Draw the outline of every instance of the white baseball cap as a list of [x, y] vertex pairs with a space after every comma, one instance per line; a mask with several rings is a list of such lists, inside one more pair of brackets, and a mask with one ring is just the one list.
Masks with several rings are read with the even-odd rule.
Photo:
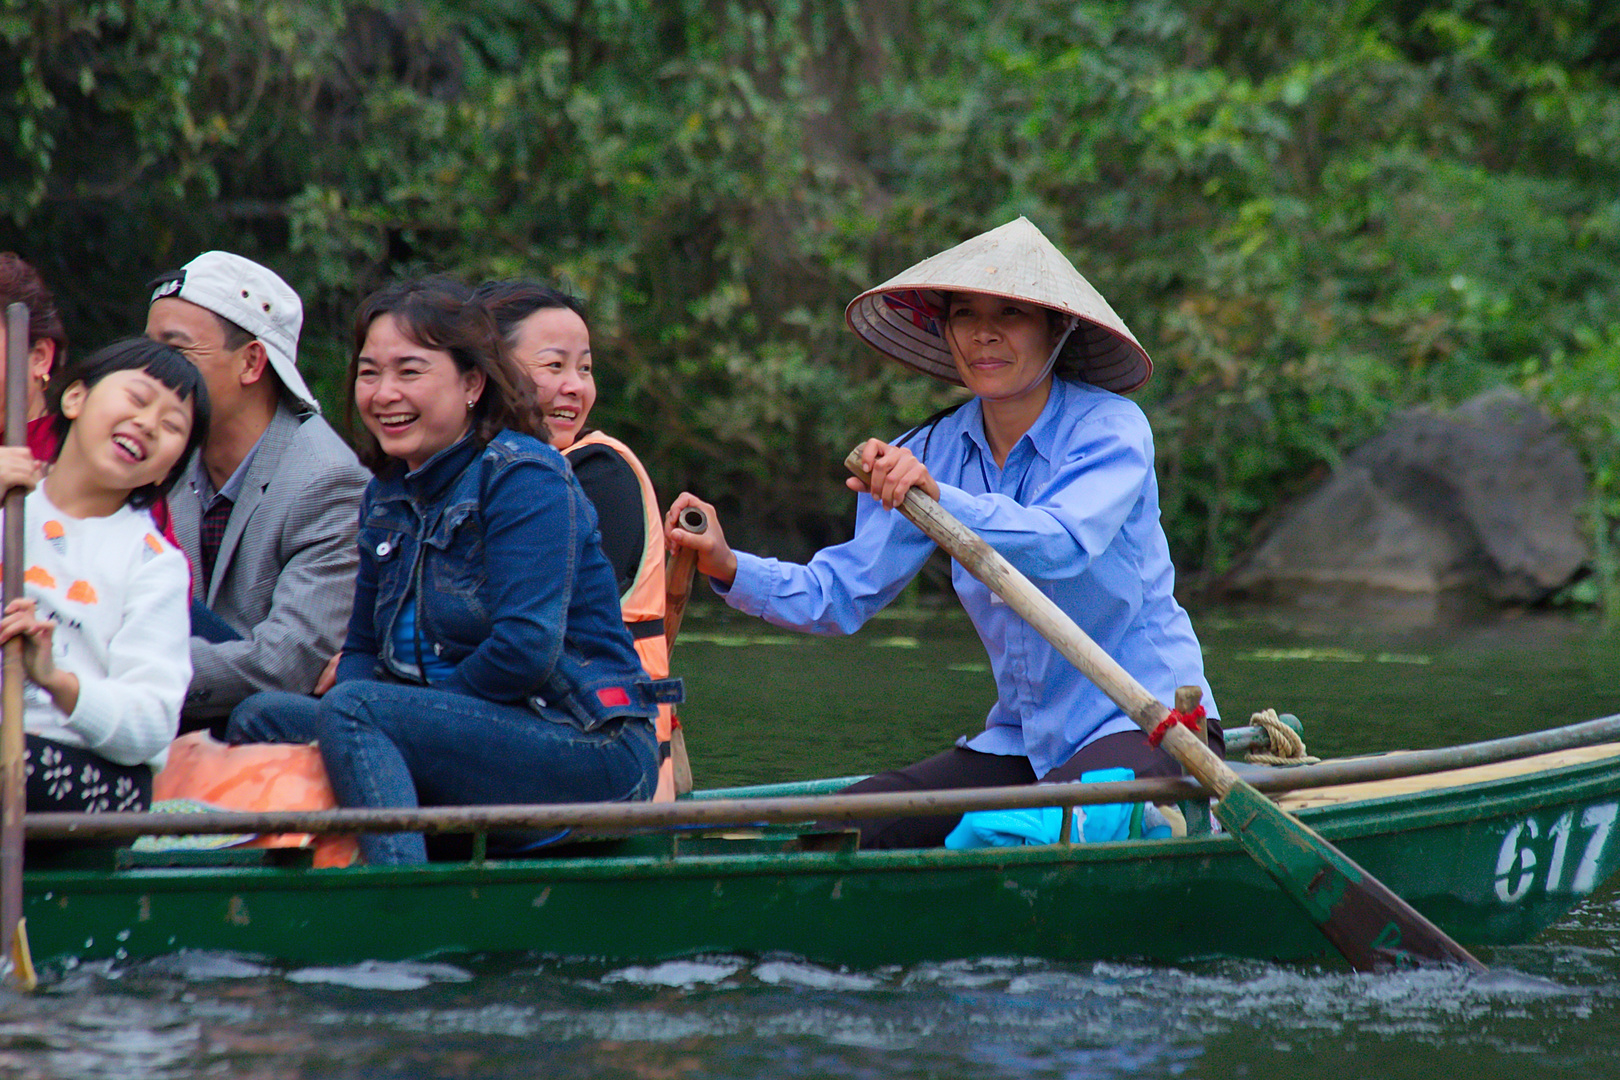
[[302, 305], [298, 293], [273, 271], [245, 257], [222, 251], [208, 251], [196, 257], [179, 270], [155, 281], [149, 304], [167, 296], [185, 300], [225, 318], [259, 340], [266, 350], [268, 361], [285, 388], [301, 405], [318, 413], [321, 409], [296, 367], [297, 344], [302, 322]]

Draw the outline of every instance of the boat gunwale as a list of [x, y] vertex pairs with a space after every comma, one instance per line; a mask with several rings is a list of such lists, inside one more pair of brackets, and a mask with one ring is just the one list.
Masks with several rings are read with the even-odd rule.
[[[364, 889], [394, 885], [498, 885], [627, 879], [744, 876], [1007, 870], [1238, 856], [1243, 853], [1232, 836], [1217, 834], [1205, 836], [952, 850], [943, 848], [890, 851], [679, 851], [677, 843], [667, 852], [441, 862], [407, 868], [358, 866], [339, 868], [256, 866], [137, 866], [113, 870], [91, 869], [34, 870], [27, 873], [29, 892], [124, 892], [183, 893], [218, 883], [243, 893], [287, 888]], [[1493, 820], [1610, 795], [1620, 799], [1620, 755], [1470, 783], [1301, 809], [1300, 819], [1331, 840], [1356, 842]]]
[[[1185, 777], [1103, 783], [1073, 783], [929, 792], [906, 792], [735, 799], [716, 798], [657, 803], [613, 803], [274, 812], [35, 814], [24, 817], [26, 836], [37, 839], [257, 833], [345, 833], [407, 831], [470, 833], [516, 828], [569, 828], [653, 831], [695, 827], [748, 827], [762, 823], [799, 824], [809, 821], [853, 821], [881, 814], [927, 815], [990, 808], [1031, 808], [1148, 801], [1167, 803], [1199, 799], [1208, 793], [1192, 779]], [[1402, 752], [1266, 771], [1264, 775], [1244, 777], [1260, 791], [1273, 793], [1449, 771], [1620, 739], [1620, 714], [1543, 731], [1436, 750]]]

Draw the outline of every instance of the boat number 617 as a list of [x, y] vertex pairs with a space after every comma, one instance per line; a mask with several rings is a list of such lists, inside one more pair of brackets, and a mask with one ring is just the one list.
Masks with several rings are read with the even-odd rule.
[[[1515, 903], [1526, 895], [1540, 873], [1537, 850], [1542, 833], [1536, 819], [1529, 818], [1511, 827], [1504, 838], [1496, 865], [1495, 892], [1503, 903]], [[1583, 894], [1591, 892], [1597, 882], [1599, 862], [1617, 816], [1617, 803], [1588, 806], [1580, 815], [1579, 829], [1589, 831], [1568, 886], [1570, 893]], [[1552, 843], [1545, 870], [1545, 891], [1550, 894], [1562, 890], [1573, 841], [1579, 845], [1575, 820], [1576, 811], [1570, 810], [1560, 816], [1545, 833]]]

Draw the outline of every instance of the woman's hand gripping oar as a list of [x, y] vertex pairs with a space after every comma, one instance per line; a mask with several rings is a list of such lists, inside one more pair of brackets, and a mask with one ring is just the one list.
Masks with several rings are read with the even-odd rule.
[[[23, 909], [22, 877], [24, 854], [23, 816], [26, 808], [25, 737], [23, 722], [23, 692], [25, 675], [22, 638], [14, 637], [4, 645], [3, 681], [0, 685], [0, 910], [0, 937], [10, 961], [12, 982], [27, 992], [38, 984], [29, 953]], [[5, 446], [26, 446], [29, 312], [25, 305], [13, 302], [5, 310]], [[24, 552], [23, 489], [11, 488], [4, 495], [3, 567], [3, 606], [22, 596]]]
[[[1162, 746], [1218, 799], [1213, 810], [1228, 832], [1266, 870], [1357, 970], [1380, 971], [1427, 962], [1458, 964], [1483, 972], [1483, 964], [1352, 860], [1242, 780], [1187, 727], [1172, 723], [1162, 734]], [[1162, 731], [1171, 712], [1140, 685], [1017, 569], [928, 495], [913, 486], [898, 509], [1018, 613], [1150, 735]], [[857, 479], [867, 479], [859, 446], [844, 462]]]

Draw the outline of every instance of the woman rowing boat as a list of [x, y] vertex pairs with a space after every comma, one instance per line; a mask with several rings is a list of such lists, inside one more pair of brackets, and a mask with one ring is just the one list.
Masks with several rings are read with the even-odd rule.
[[[798, 566], [731, 550], [713, 507], [687, 492], [675, 499], [665, 520], [669, 543], [697, 551], [698, 566], [730, 605], [777, 625], [817, 633], [851, 633], [896, 597], [922, 567], [935, 545], [894, 509], [917, 486], [998, 549], [1162, 701], [1182, 684], [1202, 687], [1216, 751], [1222, 738], [1192, 622], [1173, 596], [1174, 570], [1160, 521], [1151, 432], [1142, 410], [1122, 396], [1147, 382], [1152, 362], [1120, 318], [1035, 226], [1021, 218], [923, 261], [852, 301], [845, 315], [853, 331], [880, 352], [920, 372], [966, 387], [974, 397], [890, 443], [870, 439], [861, 450], [869, 481], [849, 480], [852, 490], [874, 496], [858, 505], [854, 537]], [[930, 790], [1073, 780], [1097, 769], [1127, 767], [1138, 777], [1179, 774], [1180, 766], [983, 584], [953, 563], [953, 585], [988, 651], [999, 695], [982, 732], [924, 761], [870, 777], [849, 791]], [[947, 815], [863, 822], [862, 847], [937, 847], [958, 819]], [[693, 504], [707, 511], [711, 525], [699, 536], [678, 527], [679, 513]]]

